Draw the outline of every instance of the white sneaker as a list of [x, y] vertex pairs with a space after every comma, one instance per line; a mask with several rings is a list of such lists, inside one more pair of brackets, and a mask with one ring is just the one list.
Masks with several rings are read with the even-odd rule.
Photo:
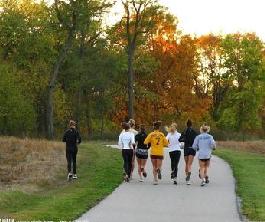
[[144, 182], [143, 178], [141, 178], [140, 177], [139, 182]]
[[201, 183], [201, 186], [205, 186], [206, 184], [206, 182], [204, 178]]
[[73, 179], [77, 179], [77, 175], [75, 173], [73, 176]]
[[186, 185], [191, 185], [191, 183], [189, 179], [187, 182], [186, 180]]
[[72, 173], [68, 173], [67, 179], [69, 180], [73, 178], [73, 174]]
[[158, 185], [158, 180], [154, 180], [153, 183], [153, 185]]

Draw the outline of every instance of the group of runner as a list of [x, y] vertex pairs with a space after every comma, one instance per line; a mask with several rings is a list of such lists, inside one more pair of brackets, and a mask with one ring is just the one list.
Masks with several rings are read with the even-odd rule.
[[176, 186], [177, 185], [178, 167], [181, 155], [182, 144], [184, 149], [185, 170], [186, 176], [186, 184], [190, 185], [191, 172], [192, 168], [192, 164], [197, 151], [198, 151], [199, 167], [200, 165], [199, 176], [201, 179], [201, 186], [203, 186], [207, 183], [209, 183], [208, 169], [210, 165], [212, 150], [216, 148], [216, 144], [213, 138], [209, 133], [210, 127], [205, 124], [201, 126], [199, 135], [193, 128], [191, 120], [187, 120], [187, 128], [180, 134], [177, 130], [177, 124], [173, 123], [168, 127], [166, 129], [168, 133], [166, 137], [160, 129], [161, 127], [161, 121], [155, 121], [153, 125], [154, 131], [147, 135], [144, 125], [140, 125], [140, 129], [139, 132], [135, 130], [135, 121], [132, 119], [127, 122], [122, 123], [123, 130], [119, 136], [119, 145], [122, 150], [122, 155], [124, 162], [124, 181], [129, 182], [131, 179], [135, 164], [135, 155], [137, 159], [139, 180], [142, 183], [147, 175], [145, 168], [148, 157], [148, 151], [150, 148], [150, 156], [153, 168], [153, 184], [157, 185], [158, 181], [162, 179], [162, 164], [164, 157], [164, 148], [169, 147], [169, 154], [171, 161], [171, 178]]

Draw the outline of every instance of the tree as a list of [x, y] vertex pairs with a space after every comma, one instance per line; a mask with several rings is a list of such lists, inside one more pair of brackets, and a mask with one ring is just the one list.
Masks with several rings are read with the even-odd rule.
[[211, 111], [211, 115], [215, 121], [219, 119], [218, 112], [220, 105], [224, 98], [227, 91], [232, 84], [231, 80], [225, 71], [226, 69], [224, 65], [224, 57], [223, 52], [221, 47], [222, 37], [220, 36], [215, 36], [212, 34], [208, 34], [210, 35], [200, 36], [197, 41], [199, 57], [199, 69], [200, 75], [196, 82], [196, 86], [199, 88], [198, 91], [202, 91], [208, 95], [212, 98]]
[[125, 15], [121, 23], [121, 24], [125, 26], [127, 52], [128, 60], [128, 69], [127, 73], [128, 79], [128, 112], [129, 118], [134, 118], [134, 102], [135, 98], [134, 85], [134, 69], [133, 65], [134, 63], [135, 52], [139, 43], [143, 36], [144, 36], [151, 30], [154, 23], [152, 19], [155, 14], [159, 8], [156, 0], [126, 0], [122, 2], [125, 11]]
[[6, 135], [30, 135], [35, 128], [36, 116], [33, 105], [29, 99], [23, 96], [22, 91], [18, 83], [15, 79], [13, 74], [13, 70], [5, 64], [0, 64], [0, 105], [1, 103], [0, 110], [0, 133]]
[[[47, 118], [48, 138], [54, 138], [54, 131], [53, 108], [53, 95], [57, 80], [60, 69], [67, 55], [69, 50], [70, 50], [77, 35], [81, 33], [81, 39], [85, 40], [86, 31], [90, 28], [90, 24], [94, 21], [98, 21], [101, 17], [104, 12], [104, 9], [108, 8], [111, 4], [107, 4], [100, 0], [94, 0], [90, 1], [84, 0], [76, 0], [78, 1], [70, 0], [69, 2], [65, 1], [55, 0], [54, 7], [60, 27], [66, 32], [66, 36], [64, 42], [61, 46], [55, 63], [52, 71], [48, 89], [47, 110]], [[82, 58], [82, 50], [80, 54]], [[98, 35], [95, 36], [98, 37]]]
[[225, 61], [226, 73], [233, 82], [233, 86], [228, 91], [220, 109], [221, 117], [219, 121], [219, 125], [237, 130], [241, 130], [244, 132], [250, 129], [256, 128], [260, 126], [260, 118], [257, 116], [262, 103], [264, 82], [264, 77], [265, 73], [264, 70], [262, 53], [263, 49], [263, 44], [259, 38], [253, 34], [246, 34], [242, 35], [238, 34], [227, 35], [225, 39], [223, 40], [222, 45], [223, 52], [225, 56]]

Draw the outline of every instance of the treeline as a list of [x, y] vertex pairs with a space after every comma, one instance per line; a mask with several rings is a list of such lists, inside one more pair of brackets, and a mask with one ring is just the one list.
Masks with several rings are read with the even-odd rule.
[[188, 117], [199, 123], [206, 121], [219, 131], [247, 133], [251, 131], [262, 133], [265, 128], [265, 102], [264, 98], [265, 66], [265, 53], [264, 42], [253, 33], [218, 35], [211, 34], [197, 37], [182, 34], [178, 26], [178, 19], [171, 14], [154, 0], [127, 0], [121, 1], [124, 7], [124, 14], [121, 20], [111, 27], [106, 27], [104, 20], [113, 6], [112, 1], [96, 0], [71, 0], [67, 1], [55, 0], [50, 6], [43, 1], [39, 2], [31, 0], [1, 0], [0, 27], [0, 131], [2, 135], [30, 136], [54, 138], [60, 136], [70, 118], [77, 120], [81, 132], [85, 137], [110, 136], [119, 128], [120, 124], [127, 116], [135, 118], [137, 122], [151, 125], [154, 120], [160, 119], [166, 124], [173, 120], [183, 124]]

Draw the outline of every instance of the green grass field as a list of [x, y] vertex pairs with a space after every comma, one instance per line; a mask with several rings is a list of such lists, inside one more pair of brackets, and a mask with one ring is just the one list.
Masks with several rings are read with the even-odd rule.
[[257, 154], [243, 151], [239, 151], [228, 149], [220, 149], [214, 153], [227, 161], [230, 165], [232, 169], [237, 182], [237, 193], [243, 201], [242, 209], [247, 218], [252, 221], [265, 221], [265, 156], [261, 154]]
[[49, 220], [58, 221], [62, 220], [69, 221], [75, 219], [90, 208], [92, 207], [109, 194], [122, 182], [122, 159], [119, 151], [114, 149], [106, 148], [98, 143], [89, 143], [80, 146], [78, 156], [78, 172], [79, 180], [72, 182], [64, 182], [66, 179], [66, 175], [58, 175], [57, 179], [62, 181], [61, 186], [48, 186], [42, 191], [34, 193], [26, 193], [19, 191], [10, 191], [0, 192], [0, 218], [13, 218], [19, 220]]

